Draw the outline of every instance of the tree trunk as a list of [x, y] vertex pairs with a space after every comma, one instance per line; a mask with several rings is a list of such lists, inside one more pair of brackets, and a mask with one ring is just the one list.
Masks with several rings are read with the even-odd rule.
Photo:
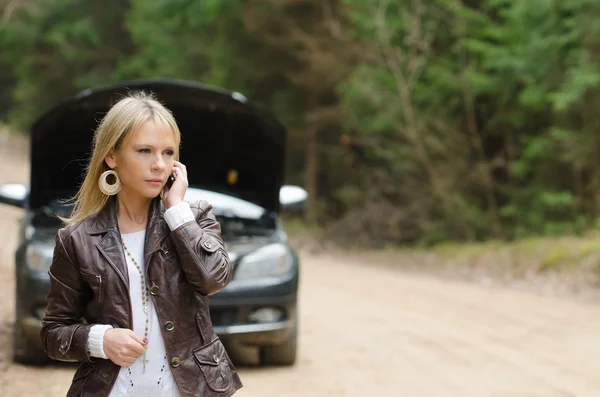
[[[495, 191], [495, 185], [490, 165], [485, 153], [482, 140], [477, 125], [476, 114], [474, 106], [475, 101], [473, 93], [470, 85], [466, 79], [463, 72], [461, 75], [463, 89], [465, 109], [467, 124], [467, 129], [481, 165], [483, 168], [484, 188], [484, 192], [487, 204], [489, 216], [492, 224], [492, 236], [497, 239], [503, 239], [504, 237]], [[465, 70], [469, 70], [471, 66], [468, 64]]]
[[305, 219], [307, 223], [312, 224], [316, 223], [317, 219], [317, 200], [318, 154], [318, 142], [317, 129], [314, 123], [308, 123], [307, 144], [305, 162], [305, 187], [307, 191], [307, 208], [305, 212]]

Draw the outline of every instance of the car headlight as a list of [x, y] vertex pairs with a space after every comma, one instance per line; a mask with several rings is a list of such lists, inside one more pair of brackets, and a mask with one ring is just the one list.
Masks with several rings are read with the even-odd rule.
[[27, 246], [25, 259], [27, 265], [31, 270], [39, 272], [47, 272], [49, 269], [52, 262], [53, 257], [54, 247], [46, 244], [32, 243]]
[[285, 245], [277, 243], [262, 247], [242, 258], [237, 267], [234, 278], [238, 280], [265, 277], [276, 277], [285, 275], [291, 272], [294, 260], [290, 251]]

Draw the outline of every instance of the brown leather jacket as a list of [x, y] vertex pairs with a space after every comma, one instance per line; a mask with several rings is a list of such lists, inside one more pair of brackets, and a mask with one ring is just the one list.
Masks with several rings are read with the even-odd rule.
[[[145, 249], [146, 277], [159, 320], [171, 369], [182, 396], [225, 397], [233, 394], [243, 385], [221, 341], [215, 333], [209, 315], [208, 296], [224, 288], [232, 279], [232, 266], [223, 244], [220, 225], [215, 218], [211, 205], [203, 200], [191, 205], [196, 221], [189, 221], [171, 232], [163, 216], [165, 209], [161, 200], [157, 198], [152, 203], [146, 230]], [[99, 214], [78, 224], [60, 229], [57, 234], [53, 261], [49, 271], [51, 283], [41, 334], [44, 349], [51, 358], [62, 361], [81, 362], [74, 376], [67, 396], [106, 397], [117, 379], [120, 368], [110, 360], [90, 357], [85, 348], [91, 326], [97, 323], [132, 329], [132, 320], [127, 265], [120, 239], [116, 215], [116, 201], [113, 196]]]

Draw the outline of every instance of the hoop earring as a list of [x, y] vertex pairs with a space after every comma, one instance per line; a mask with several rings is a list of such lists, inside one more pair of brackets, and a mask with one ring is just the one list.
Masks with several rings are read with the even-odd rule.
[[[121, 189], [122, 185], [120, 179], [118, 175], [114, 170], [108, 170], [102, 173], [98, 181], [100, 190], [106, 195], [111, 196], [117, 194]], [[112, 185], [108, 183], [107, 178], [113, 174], [115, 181]]]

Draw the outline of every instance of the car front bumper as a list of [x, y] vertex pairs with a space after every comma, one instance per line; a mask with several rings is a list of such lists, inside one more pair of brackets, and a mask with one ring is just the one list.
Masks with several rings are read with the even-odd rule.
[[211, 318], [215, 331], [221, 338], [245, 345], [276, 345], [284, 342], [290, 338], [297, 321], [297, 293], [298, 279], [296, 274], [294, 277], [286, 278], [232, 281], [225, 289], [209, 298]]
[[37, 273], [26, 271], [18, 272], [16, 300], [16, 325], [20, 330], [21, 334], [29, 343], [34, 348], [43, 352], [40, 332], [42, 326], [41, 321], [44, 316], [47, 293], [49, 289], [49, 280], [46, 274]]

